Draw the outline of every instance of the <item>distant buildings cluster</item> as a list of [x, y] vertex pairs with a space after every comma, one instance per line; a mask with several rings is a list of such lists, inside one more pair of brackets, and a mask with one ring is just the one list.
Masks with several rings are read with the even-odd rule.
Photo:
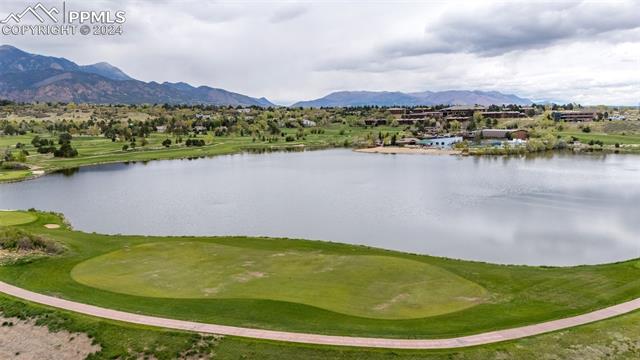
[[[535, 109], [532, 107], [522, 107], [517, 110], [501, 110], [497, 111], [483, 106], [466, 106], [456, 105], [437, 110], [425, 108], [389, 108], [388, 111], [399, 125], [413, 125], [426, 122], [433, 119], [438, 120], [466, 122], [472, 119], [475, 113], [479, 113], [484, 117], [496, 119], [507, 118], [520, 118], [527, 117], [527, 112], [534, 113]], [[378, 118], [380, 119], [365, 119], [364, 124], [371, 126], [386, 125], [390, 122], [386, 119]]]

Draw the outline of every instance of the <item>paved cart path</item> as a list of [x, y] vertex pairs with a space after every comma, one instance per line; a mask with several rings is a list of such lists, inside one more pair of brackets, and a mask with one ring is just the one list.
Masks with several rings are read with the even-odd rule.
[[97, 317], [130, 323], [196, 332], [270, 340], [323, 345], [387, 348], [402, 349], [437, 349], [456, 348], [487, 344], [516, 339], [569, 328], [613, 317], [640, 309], [640, 298], [581, 315], [527, 326], [447, 339], [400, 339], [336, 336], [255, 329], [202, 323], [149, 316], [103, 308], [40, 294], [16, 287], [0, 281], [0, 292], [25, 300], [57, 308]]

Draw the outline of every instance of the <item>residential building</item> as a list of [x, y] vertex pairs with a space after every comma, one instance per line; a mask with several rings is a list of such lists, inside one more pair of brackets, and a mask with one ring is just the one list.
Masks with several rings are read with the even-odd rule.
[[443, 117], [442, 113], [438, 111], [423, 111], [419, 112], [414, 112], [408, 113], [402, 116], [403, 118], [408, 119], [419, 119], [434, 118], [438, 119]]
[[385, 125], [387, 124], [387, 120], [385, 119], [365, 119], [364, 121], [365, 125], [370, 126], [374, 126]]
[[488, 118], [495, 118], [493, 119], [502, 118], [514, 118], [527, 117], [524, 113], [516, 111], [484, 111], [486, 112], [482, 112], [483, 117]]
[[439, 137], [419, 140], [419, 144], [427, 147], [446, 148], [451, 148], [455, 144], [463, 141], [463, 138], [459, 136], [453, 136], [449, 137]]
[[311, 120], [305, 119], [303, 119], [302, 122], [302, 126], [307, 127], [314, 127], [318, 124], [316, 122]]
[[441, 111], [444, 116], [448, 118], [453, 117], [469, 119], [473, 116], [474, 113], [479, 111], [482, 112], [486, 111], [486, 107], [482, 106], [457, 105], [442, 109]]
[[396, 119], [397, 118], [403, 117], [401, 116], [405, 114], [405, 108], [389, 108], [388, 110], [392, 116], [393, 115]]
[[592, 121], [597, 119], [597, 112], [593, 111], [552, 111], [552, 116], [555, 121], [578, 122], [587, 122]]

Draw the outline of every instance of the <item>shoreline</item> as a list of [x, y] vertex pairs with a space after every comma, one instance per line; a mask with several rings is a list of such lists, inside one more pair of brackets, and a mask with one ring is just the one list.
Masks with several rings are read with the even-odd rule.
[[462, 155], [462, 151], [458, 150], [450, 149], [428, 148], [420, 147], [409, 147], [387, 146], [383, 147], [378, 147], [357, 149], [353, 150], [356, 152], [365, 153], [390, 154], [414, 154], [437, 155]]

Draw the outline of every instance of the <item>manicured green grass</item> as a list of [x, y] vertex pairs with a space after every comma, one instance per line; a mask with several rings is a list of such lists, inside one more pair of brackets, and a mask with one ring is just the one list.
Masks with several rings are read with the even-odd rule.
[[39, 218], [35, 213], [30, 212], [10, 211], [0, 211], [0, 226], [7, 226], [23, 224], [35, 221]]
[[27, 170], [8, 170], [0, 169], [0, 182], [7, 181], [7, 182], [22, 179], [24, 179], [32, 175], [31, 171]]
[[71, 273], [73, 279], [83, 284], [105, 290], [139, 296], [173, 298], [233, 298], [277, 300], [309, 305], [344, 314], [364, 317], [394, 319], [427, 317], [461, 310], [482, 302], [486, 292], [483, 288], [444, 269], [421, 262], [388, 256], [354, 255], [341, 255], [316, 251], [278, 251], [255, 249], [201, 242], [160, 242], [139, 245], [92, 258], [75, 266]]
[[[63, 255], [35, 260], [30, 263], [0, 267], [0, 279], [30, 290], [105, 307], [166, 317], [248, 327], [345, 335], [376, 336], [403, 338], [431, 338], [456, 336], [518, 326], [580, 314], [640, 296], [640, 267], [637, 260], [604, 265], [559, 268], [498, 265], [409, 254], [349, 245], [314, 241], [239, 237], [168, 237], [110, 236], [72, 231], [66, 229], [61, 219], [52, 214], [40, 214], [36, 222], [18, 226], [24, 229], [62, 242], [67, 250]], [[95, 257], [143, 244], [154, 243], [180, 244], [184, 242], [194, 242], [242, 248], [249, 253], [264, 251], [279, 253], [286, 252], [320, 252], [327, 256], [360, 256], [387, 257], [392, 264], [402, 259], [418, 262], [447, 271], [480, 286], [486, 290], [485, 300], [477, 305], [453, 312], [414, 319], [385, 319], [351, 315], [299, 302], [257, 298], [162, 298], [118, 293], [81, 284], [71, 277], [72, 269], [79, 264]], [[49, 223], [61, 223], [62, 229], [48, 230], [42, 226]], [[342, 282], [338, 276], [334, 281]]]
[[602, 141], [605, 145], [624, 144], [640, 144], [640, 135], [635, 134], [631, 135], [610, 134], [602, 133], [586, 133], [579, 131], [565, 131], [560, 133], [561, 136], [569, 137], [573, 136], [579, 139], [582, 143], [587, 143], [591, 140], [598, 141]]

